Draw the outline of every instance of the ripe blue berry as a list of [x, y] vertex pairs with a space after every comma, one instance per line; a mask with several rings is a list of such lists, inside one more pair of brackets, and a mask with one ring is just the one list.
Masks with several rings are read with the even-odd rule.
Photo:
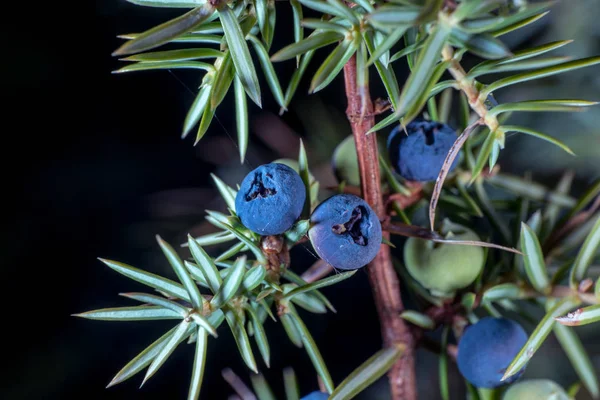
[[[401, 176], [410, 181], [432, 181], [436, 180], [450, 149], [457, 138], [455, 131], [448, 125], [433, 121], [428, 121], [421, 119], [415, 119], [406, 126], [406, 133], [401, 126], [397, 127], [390, 133], [387, 143], [390, 161], [396, 172]], [[454, 171], [459, 161], [457, 156], [451, 166], [450, 171]]]
[[504, 381], [501, 381], [506, 369], [525, 344], [528, 338], [527, 334], [520, 324], [512, 320], [505, 318], [484, 317], [475, 324], [466, 328], [458, 346], [458, 353], [457, 362], [460, 373], [473, 385], [480, 388], [493, 388], [514, 382], [524, 373], [525, 366], [517, 373]]
[[286, 165], [278, 163], [271, 163], [260, 166], [249, 173], [243, 180], [235, 199], [236, 212], [243, 225], [254, 232], [264, 236], [281, 234], [291, 228], [302, 212], [306, 196], [305, 187], [301, 178], [294, 170]]
[[300, 400], [327, 400], [329, 396], [327, 393], [324, 393], [319, 391], [315, 391], [301, 398]]
[[376, 214], [364, 200], [357, 196], [349, 194], [339, 194], [331, 197], [322, 202], [313, 212], [311, 216], [311, 227], [308, 232], [311, 243], [320, 257], [335, 268], [346, 270], [353, 270], [364, 266], [372, 260], [379, 250], [382, 239], [381, 224]]

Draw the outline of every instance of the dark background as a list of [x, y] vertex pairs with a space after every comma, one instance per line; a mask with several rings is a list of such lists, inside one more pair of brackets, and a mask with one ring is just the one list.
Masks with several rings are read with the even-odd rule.
[[[195, 73], [163, 71], [116, 75], [110, 73], [122, 64], [109, 55], [121, 42], [115, 35], [145, 30], [181, 12], [138, 7], [121, 0], [108, 0], [82, 5], [45, 2], [4, 18], [5, 44], [1, 63], [4, 125], [3, 190], [5, 220], [2, 239], [3, 332], [3, 399], [106, 398], [183, 398], [187, 394], [192, 358], [191, 346], [182, 345], [152, 379], [140, 390], [141, 374], [116, 387], [104, 389], [114, 374], [134, 356], [173, 325], [169, 322], [105, 322], [80, 320], [69, 315], [87, 310], [131, 304], [116, 294], [144, 288], [102, 265], [96, 256], [120, 261], [166, 276], [173, 276], [153, 237], [158, 234], [177, 247], [188, 233], [199, 234], [208, 229], [202, 218], [206, 209], [223, 210], [208, 174], [212, 171], [233, 186], [251, 168], [280, 157], [297, 158], [299, 136], [306, 140], [312, 172], [326, 185], [333, 183], [328, 157], [336, 143], [351, 132], [343, 114], [345, 103], [341, 78], [320, 94], [308, 97], [305, 79], [288, 113], [278, 118], [278, 109], [263, 83], [263, 109], [251, 108], [251, 143], [245, 165], [240, 165], [237, 153], [232, 97], [226, 98], [202, 143], [194, 147], [192, 138], [180, 140], [180, 128], [201, 77]], [[381, 347], [379, 328], [365, 271], [361, 271], [352, 279], [324, 292], [338, 309], [338, 314], [304, 315], [336, 383]], [[533, 169], [535, 178], [552, 183], [567, 166], [577, 171], [576, 188], [584, 188], [600, 171], [598, 110], [576, 115], [524, 116], [520, 123], [549, 130], [576, 150], [578, 158], [568, 158], [543, 142], [511, 137], [500, 162], [503, 170]], [[593, 16], [600, 16], [598, 4], [592, 0], [563, 3], [535, 30], [508, 39], [514, 47], [567, 38], [579, 40], [566, 52], [580, 58], [600, 53], [598, 27]], [[300, 380], [303, 394], [317, 389], [316, 375], [304, 351], [291, 346], [279, 324], [266, 323], [272, 350], [271, 370], [258, 366], [281, 395], [281, 369], [293, 365]], [[225, 399], [231, 392], [219, 373], [228, 366], [249, 382], [231, 336], [223, 332], [217, 342], [211, 339], [202, 393], [206, 398]], [[600, 85], [596, 67], [499, 95], [499, 101], [537, 97], [531, 93], [554, 93], [597, 101]], [[533, 360], [531, 376], [550, 376], [567, 385], [575, 379], [555, 340], [550, 340]], [[419, 352], [419, 370], [422, 399], [437, 397], [437, 363], [434, 355]], [[292, 40], [288, 6], [279, 3], [275, 50]], [[315, 260], [309, 249], [294, 249], [292, 269], [300, 273]], [[275, 65], [284, 86], [293, 70], [292, 62]], [[377, 392], [382, 383], [373, 386], [368, 398], [379, 398]], [[402, 81], [404, 64], [398, 63], [398, 79]], [[546, 365], [549, 354], [556, 360], [556, 367]], [[381, 87], [373, 87], [374, 95], [382, 95]], [[454, 378], [453, 390], [463, 386]]]

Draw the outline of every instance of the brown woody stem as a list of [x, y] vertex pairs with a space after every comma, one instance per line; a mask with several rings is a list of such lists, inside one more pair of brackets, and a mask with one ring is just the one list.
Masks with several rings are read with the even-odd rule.
[[[392, 400], [413, 400], [417, 398], [414, 362], [414, 339], [408, 327], [400, 315], [404, 308], [401, 299], [399, 281], [391, 261], [390, 247], [382, 243], [379, 253], [368, 266], [368, 274], [373, 292], [379, 316], [384, 344], [386, 347], [397, 346], [404, 346], [405, 350], [402, 356], [389, 372]], [[375, 134], [367, 135], [368, 131], [374, 126], [374, 110], [368, 87], [361, 90], [357, 87], [357, 74], [356, 59], [354, 55], [344, 67], [345, 87], [348, 104], [346, 112], [355, 140], [361, 180], [362, 195], [377, 214], [381, 221], [386, 220], [386, 209], [381, 190], [378, 150]], [[384, 237], [389, 240], [389, 233], [384, 232]]]

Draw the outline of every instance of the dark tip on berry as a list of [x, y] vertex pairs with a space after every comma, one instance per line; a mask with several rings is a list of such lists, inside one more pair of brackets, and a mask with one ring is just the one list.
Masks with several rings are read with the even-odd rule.
[[285, 164], [277, 163], [271, 163], [260, 166], [248, 174], [241, 183], [235, 202], [235, 210], [243, 225], [252, 231], [263, 236], [278, 235], [283, 233], [292, 227], [301, 214], [306, 197], [306, 191], [303, 181], [296, 171]]
[[348, 194], [339, 194], [331, 197], [321, 203], [314, 211], [311, 216], [311, 227], [308, 232], [310, 240], [315, 250], [320, 257], [335, 268], [346, 270], [353, 270], [363, 267], [373, 260], [380, 248], [382, 239], [381, 225], [377, 216], [367, 203], [360, 197]]
[[[262, 174], [259, 172], [254, 173], [254, 179], [251, 186], [249, 191], [245, 195], [245, 201], [252, 201], [258, 197], [263, 198], [270, 196], [275, 195], [277, 192], [275, 188], [270, 188], [265, 185], [262, 178]], [[268, 178], [272, 179], [272, 174], [265, 174]]]
[[[396, 173], [409, 181], [436, 181], [446, 157], [457, 137], [456, 132], [449, 125], [417, 118], [405, 126], [398, 126], [388, 135], [387, 145], [390, 162]], [[455, 169], [459, 162], [458, 157], [450, 167], [450, 173]]]
[[366, 246], [368, 243], [368, 239], [365, 235], [365, 232], [362, 231], [361, 226], [363, 223], [363, 216], [367, 215], [366, 209], [361, 206], [357, 206], [352, 212], [350, 219], [346, 222], [342, 224], [336, 224], [332, 226], [332, 230], [335, 234], [340, 235], [349, 235], [355, 243], [362, 246]]

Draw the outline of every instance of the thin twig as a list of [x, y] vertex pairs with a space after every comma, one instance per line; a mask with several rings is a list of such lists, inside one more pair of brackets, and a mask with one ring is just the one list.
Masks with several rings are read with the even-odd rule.
[[[388, 375], [391, 387], [391, 398], [395, 400], [416, 400], [417, 396], [416, 387], [416, 377], [414, 367], [414, 339], [408, 326], [400, 316], [404, 308], [401, 298], [398, 278], [392, 264], [389, 246], [382, 244], [379, 252], [375, 258], [368, 266], [368, 273], [378, 312], [385, 346], [392, 346], [403, 345], [406, 349], [402, 356], [391, 369]], [[378, 150], [376, 136], [365, 134], [374, 126], [373, 107], [368, 87], [359, 90], [357, 86], [357, 74], [356, 59], [354, 55], [344, 67], [345, 87], [348, 104], [346, 114], [351, 125], [356, 145], [361, 181], [362, 195], [377, 214], [381, 221], [386, 219], [386, 209], [381, 190]], [[384, 232], [384, 238], [389, 239], [389, 233]], [[366, 112], [360, 112], [366, 104]]]
[[445, 159], [443, 165], [437, 178], [430, 202], [429, 212], [430, 226], [431, 230], [434, 231], [435, 215], [436, 209], [440, 194], [445, 180], [450, 170], [452, 164], [459, 153], [460, 150], [470, 135], [475, 129], [484, 122], [480, 117], [479, 119], [468, 126], [456, 140], [452, 146]]
[[322, 259], [319, 259], [300, 276], [306, 283], [311, 283], [323, 278], [333, 271], [333, 267]]
[[437, 243], [441, 243], [457, 245], [466, 245], [473, 246], [494, 248], [522, 255], [520, 251], [514, 248], [508, 247], [486, 242], [480, 241], [460, 240], [446, 239], [438, 233], [432, 230], [431, 230], [417, 226], [395, 222], [385, 221], [383, 228], [384, 230], [390, 233], [408, 237], [412, 237], [430, 240]]

